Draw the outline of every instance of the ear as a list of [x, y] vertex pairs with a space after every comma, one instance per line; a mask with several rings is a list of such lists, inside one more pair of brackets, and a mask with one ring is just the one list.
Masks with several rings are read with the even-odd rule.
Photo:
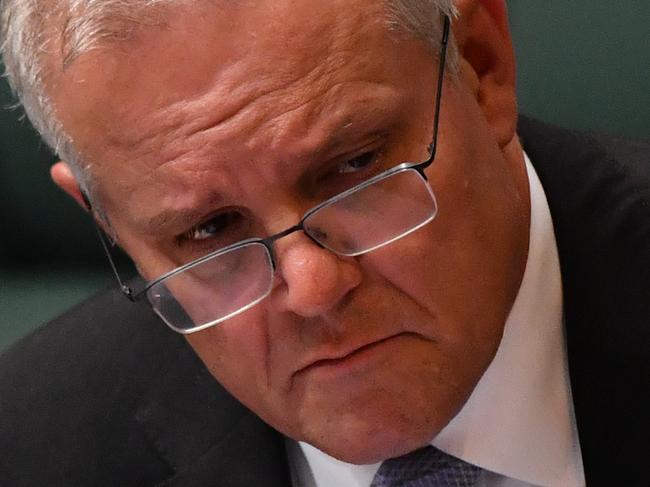
[[90, 209], [86, 203], [80, 189], [76, 179], [70, 167], [67, 163], [60, 161], [51, 167], [50, 172], [52, 179], [56, 185], [64, 191], [71, 197], [86, 211], [90, 211]]
[[454, 25], [454, 32], [461, 56], [461, 76], [476, 98], [501, 147], [508, 145], [516, 134], [517, 117], [515, 63], [511, 37], [508, 24], [507, 12], [504, 0], [457, 0], [456, 5], [460, 15]]

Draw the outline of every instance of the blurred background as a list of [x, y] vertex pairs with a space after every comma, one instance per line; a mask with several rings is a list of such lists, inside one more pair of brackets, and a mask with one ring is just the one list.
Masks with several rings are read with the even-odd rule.
[[[562, 126], [633, 138], [650, 138], [650, 4], [647, 0], [627, 0], [621, 3], [602, 0], [509, 0], [508, 5], [518, 61], [518, 88], [521, 112]], [[98, 242], [94, 229], [86, 215], [49, 181], [49, 167], [54, 159], [27, 122], [21, 118], [21, 110], [0, 110], [0, 351], [31, 330], [88, 296], [113, 283], [113, 277]], [[0, 106], [9, 108], [14, 102], [3, 80], [0, 86]]]

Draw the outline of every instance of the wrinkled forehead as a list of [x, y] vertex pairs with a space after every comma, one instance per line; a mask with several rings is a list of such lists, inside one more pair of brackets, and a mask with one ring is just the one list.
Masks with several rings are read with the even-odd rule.
[[234, 2], [234, 1], [181, 2], [172, 9], [167, 9], [164, 22], [134, 28], [122, 42], [113, 38], [74, 58], [52, 84], [51, 92], [57, 114], [77, 142], [84, 143], [83, 138], [74, 133], [75, 128], [90, 120], [104, 127], [107, 142], [116, 129], [134, 122], [133, 142], [147, 134], [137, 134], [138, 118], [146, 111], [152, 118], [160, 111], [191, 101], [197, 93], [201, 93], [218, 78], [224, 82], [216, 87], [224, 108], [230, 103], [238, 103], [238, 94], [269, 83], [290, 85], [299, 78], [304, 83], [314, 82], [313, 89], [317, 90], [316, 80], [350, 62], [361, 62], [368, 55], [366, 44], [373, 33], [385, 32], [383, 2], [338, 0], [322, 2], [279, 0]]

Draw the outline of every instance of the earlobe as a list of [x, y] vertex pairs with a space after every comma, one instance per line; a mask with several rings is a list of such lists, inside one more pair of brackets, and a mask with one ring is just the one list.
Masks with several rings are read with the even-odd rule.
[[51, 177], [55, 184], [64, 191], [71, 197], [86, 211], [90, 211], [90, 209], [86, 203], [80, 189], [77, 181], [71, 169], [67, 163], [60, 161], [53, 165], [50, 170]]
[[503, 0], [459, 0], [456, 2], [460, 15], [454, 26], [454, 31], [461, 56], [461, 76], [466, 85], [475, 97], [495, 135], [500, 147], [504, 147], [511, 142], [516, 133], [517, 113], [515, 81], [515, 60], [507, 20], [505, 5]]

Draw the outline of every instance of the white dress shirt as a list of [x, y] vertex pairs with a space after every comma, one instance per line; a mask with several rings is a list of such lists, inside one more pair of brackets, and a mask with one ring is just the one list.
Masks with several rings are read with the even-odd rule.
[[[495, 357], [462, 409], [430, 443], [443, 451], [485, 469], [477, 487], [584, 487], [585, 481], [570, 389], [562, 313], [562, 288], [558, 254], [550, 212], [543, 188], [529, 159], [525, 156], [531, 199], [531, 222], [528, 258], [521, 286], [506, 323], [503, 337]], [[289, 441], [288, 448], [294, 485], [298, 487], [369, 487], [380, 465], [353, 465], [336, 460], [308, 444]]]

